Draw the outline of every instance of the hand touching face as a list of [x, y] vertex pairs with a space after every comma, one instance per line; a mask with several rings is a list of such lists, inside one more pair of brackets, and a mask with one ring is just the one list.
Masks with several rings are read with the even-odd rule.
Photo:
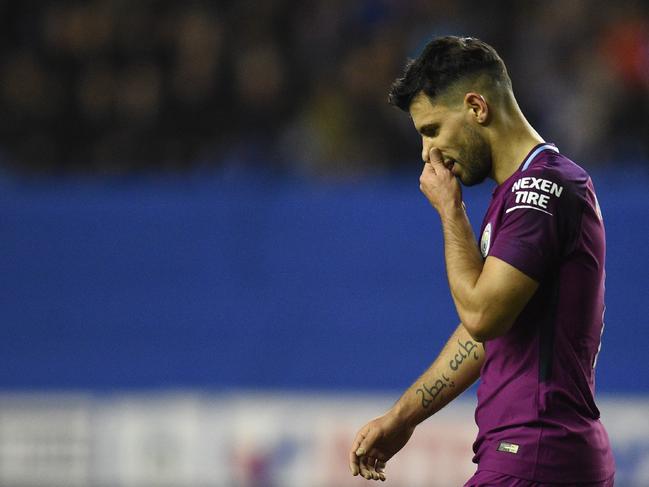
[[420, 178], [420, 189], [432, 205], [440, 214], [448, 209], [460, 207], [462, 203], [462, 197], [460, 185], [453, 172], [453, 163], [450, 162], [445, 165], [442, 153], [438, 148], [432, 147], [428, 154], [428, 160], [424, 165]]

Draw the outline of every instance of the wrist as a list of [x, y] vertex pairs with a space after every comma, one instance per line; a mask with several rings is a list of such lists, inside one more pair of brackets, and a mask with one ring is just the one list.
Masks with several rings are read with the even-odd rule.
[[402, 404], [402, 401], [398, 401], [386, 414], [388, 416], [396, 423], [404, 427], [414, 428], [418, 425], [421, 420], [416, 418], [416, 414], [405, 405]]
[[445, 205], [438, 208], [438, 211], [442, 220], [451, 219], [455, 219], [459, 217], [464, 217], [466, 214], [466, 208], [463, 201], [459, 200], [446, 203]]

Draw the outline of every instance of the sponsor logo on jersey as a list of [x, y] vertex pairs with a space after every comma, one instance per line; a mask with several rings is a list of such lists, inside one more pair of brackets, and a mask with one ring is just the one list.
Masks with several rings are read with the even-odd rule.
[[564, 188], [556, 183], [547, 179], [532, 177], [522, 177], [513, 184], [511, 191], [515, 194], [515, 206], [506, 210], [506, 214], [516, 209], [526, 208], [538, 210], [551, 215], [553, 214], [547, 211], [551, 197], [560, 198]]
[[480, 246], [481, 253], [484, 259], [487, 257], [490, 248], [491, 230], [491, 223], [489, 222], [484, 229], [481, 239]]

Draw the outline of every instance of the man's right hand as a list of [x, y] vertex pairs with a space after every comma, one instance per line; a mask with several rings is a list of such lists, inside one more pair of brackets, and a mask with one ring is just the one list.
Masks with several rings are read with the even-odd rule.
[[402, 423], [391, 411], [374, 419], [361, 428], [357, 434], [349, 454], [349, 467], [354, 476], [361, 474], [365, 479], [386, 480], [385, 471], [386, 462], [406, 444], [414, 431], [415, 427]]

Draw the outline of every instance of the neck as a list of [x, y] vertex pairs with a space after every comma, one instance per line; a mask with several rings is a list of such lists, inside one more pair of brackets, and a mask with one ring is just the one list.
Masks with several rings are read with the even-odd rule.
[[512, 109], [510, 113], [499, 122], [502, 122], [495, 127], [492, 143], [492, 172], [490, 176], [499, 185], [511, 176], [518, 168], [531, 149], [536, 145], [545, 142], [544, 140], [529, 123], [516, 104]]

